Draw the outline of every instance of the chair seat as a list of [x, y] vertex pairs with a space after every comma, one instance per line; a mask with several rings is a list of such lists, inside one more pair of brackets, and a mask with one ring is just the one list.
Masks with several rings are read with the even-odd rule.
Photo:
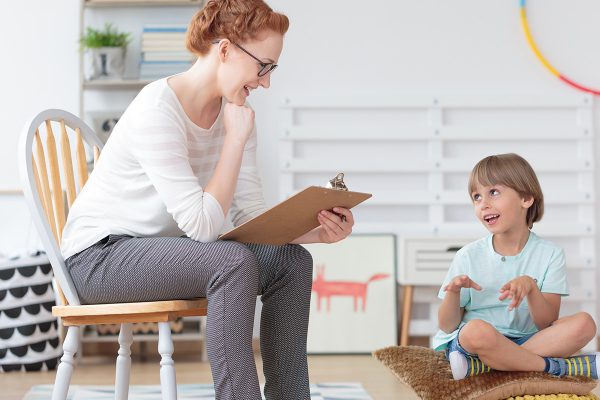
[[107, 324], [137, 322], [163, 322], [175, 320], [176, 318], [186, 316], [206, 316], [208, 301], [204, 298], [197, 298], [186, 300], [175, 300], [148, 302], [81, 305], [54, 306], [51, 311], [54, 316], [61, 317], [65, 326], [72, 326], [94, 324]]

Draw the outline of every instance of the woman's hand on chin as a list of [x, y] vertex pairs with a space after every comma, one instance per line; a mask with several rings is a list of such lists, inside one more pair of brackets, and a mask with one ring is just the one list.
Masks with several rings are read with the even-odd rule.
[[226, 103], [225, 106], [223, 118], [224, 125], [227, 137], [234, 139], [241, 144], [245, 145], [253, 130], [255, 118], [255, 113], [251, 108], [244, 106], [239, 106], [232, 103]]

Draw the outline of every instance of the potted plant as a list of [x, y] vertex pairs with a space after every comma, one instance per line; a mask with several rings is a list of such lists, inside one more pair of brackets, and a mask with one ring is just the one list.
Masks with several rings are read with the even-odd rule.
[[126, 47], [131, 40], [131, 34], [118, 31], [111, 23], [106, 23], [103, 30], [87, 27], [85, 33], [80, 40], [81, 47], [84, 52], [84, 76], [86, 80], [101, 78], [123, 78], [125, 63], [125, 53]]

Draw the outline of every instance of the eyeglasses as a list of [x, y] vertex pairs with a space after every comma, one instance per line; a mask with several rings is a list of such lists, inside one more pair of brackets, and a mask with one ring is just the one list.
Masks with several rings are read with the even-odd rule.
[[[278, 65], [274, 63], [265, 63], [255, 56], [238, 44], [234, 42], [230, 42], [232, 43], [241, 50], [248, 55], [254, 59], [259, 64], [261, 68], [258, 73], [258, 77], [262, 77], [266, 75], [271, 72], [278, 67]], [[216, 40], [211, 43], [216, 44], [217, 44], [221, 41], [217, 40]]]
[[234, 45], [251, 57], [255, 60], [257, 61], [261, 68], [258, 73], [258, 76], [261, 77], [271, 72], [278, 67], [278, 65], [274, 63], [265, 63], [238, 44], [234, 42], [232, 42]]

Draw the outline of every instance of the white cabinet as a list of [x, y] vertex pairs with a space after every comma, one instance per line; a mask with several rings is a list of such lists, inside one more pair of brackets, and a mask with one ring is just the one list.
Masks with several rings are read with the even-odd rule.
[[406, 285], [418, 285], [439, 286], [443, 281], [448, 270], [449, 266], [458, 250], [465, 245], [473, 241], [475, 239], [435, 238], [415, 238], [405, 237], [400, 239], [399, 263], [398, 276], [399, 281]]

